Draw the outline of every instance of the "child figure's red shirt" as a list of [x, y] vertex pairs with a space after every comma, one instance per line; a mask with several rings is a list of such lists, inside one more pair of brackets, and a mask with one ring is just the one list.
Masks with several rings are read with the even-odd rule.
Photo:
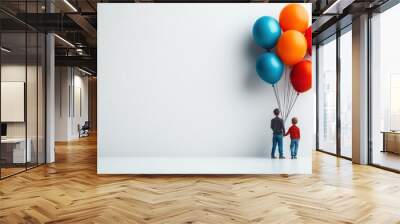
[[290, 134], [290, 138], [293, 139], [300, 139], [300, 130], [296, 125], [292, 125], [289, 129], [285, 135], [285, 136], [289, 134]]

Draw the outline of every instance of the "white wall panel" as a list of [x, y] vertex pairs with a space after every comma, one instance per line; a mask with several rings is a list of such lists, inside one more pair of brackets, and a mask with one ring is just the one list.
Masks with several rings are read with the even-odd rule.
[[[300, 96], [292, 114], [299, 118], [299, 125], [302, 130], [302, 139], [300, 144], [298, 161], [274, 161], [275, 166], [271, 166], [271, 161], [266, 157], [270, 155], [272, 133], [269, 128], [269, 122], [272, 117], [272, 110], [277, 107], [272, 87], [259, 79], [255, 70], [256, 59], [264, 50], [255, 45], [251, 33], [252, 27], [257, 18], [264, 15], [277, 17], [284, 4], [214, 4], [99, 4], [98, 13], [98, 173], [105, 173], [304, 173], [311, 173], [311, 151], [314, 147], [314, 94], [308, 93]], [[214, 164], [206, 169], [198, 164], [206, 164], [211, 161], [224, 161], [230, 165], [223, 165]], [[256, 168], [252, 167], [251, 157], [266, 164]], [[285, 139], [285, 154], [289, 156], [288, 139]], [[237, 162], [241, 158], [246, 158], [243, 163]], [[311, 5], [303, 4], [310, 11]], [[187, 161], [180, 166], [180, 161]]]
[[1, 82], [1, 109], [2, 107], [1, 114], [1, 122], [24, 122], [24, 112], [25, 112], [24, 108], [25, 82]]

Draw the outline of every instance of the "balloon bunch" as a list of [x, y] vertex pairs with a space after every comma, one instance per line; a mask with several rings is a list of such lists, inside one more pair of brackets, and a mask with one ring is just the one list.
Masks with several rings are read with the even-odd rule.
[[308, 91], [312, 85], [312, 71], [311, 60], [305, 59], [307, 52], [310, 56], [312, 50], [311, 35], [311, 27], [309, 27], [309, 16], [305, 8], [299, 4], [287, 4], [280, 13], [279, 22], [274, 18], [269, 16], [263, 16], [258, 19], [253, 26], [253, 37], [256, 44], [268, 50], [258, 57], [256, 64], [256, 70], [261, 79], [272, 85], [277, 103], [281, 111], [284, 120], [285, 122], [297, 100], [298, 94]]

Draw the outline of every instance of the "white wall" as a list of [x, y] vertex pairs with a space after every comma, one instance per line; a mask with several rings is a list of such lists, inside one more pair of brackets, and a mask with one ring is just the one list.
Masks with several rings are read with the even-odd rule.
[[[1, 82], [24, 82], [26, 85], [26, 107], [19, 108], [23, 113], [26, 112], [27, 120], [20, 122], [7, 122], [7, 138], [19, 138], [27, 136], [31, 143], [32, 157], [35, 162], [37, 157], [37, 149], [39, 154], [39, 163], [45, 162], [44, 159], [45, 141], [44, 137], [45, 133], [44, 126], [45, 125], [44, 118], [44, 91], [45, 93], [43, 77], [44, 78], [41, 65], [38, 67], [29, 65], [14, 63], [6, 63], [1, 66]], [[1, 110], [6, 110], [11, 108], [1, 108]], [[20, 113], [21, 111], [15, 111], [15, 113]], [[15, 107], [10, 109], [16, 109]]]
[[1, 82], [1, 122], [24, 122], [25, 120], [24, 116], [25, 88], [25, 82]]
[[[27, 70], [29, 75], [33, 74], [34, 71], [36, 76], [36, 67], [17, 64], [4, 64], [6, 65], [2, 65], [1, 72], [2, 75], [1, 80], [3, 82], [22, 82], [26, 83], [26, 78]], [[11, 136], [16, 136], [18, 137], [25, 136], [25, 129], [24, 118], [22, 118], [22, 122], [7, 122], [10, 133], [15, 133]], [[22, 114], [24, 114], [25, 110], [24, 105], [20, 109], [22, 110]], [[2, 110], [7, 110], [7, 108], [3, 108]], [[21, 113], [21, 111], [17, 111], [16, 113]], [[1, 112], [4, 113], [4, 111]], [[36, 109], [36, 104], [35, 107]]]
[[[78, 128], [78, 124], [83, 125], [84, 122], [88, 120], [88, 80], [87, 76], [83, 76], [84, 74], [75, 68], [69, 67], [56, 67], [55, 94], [55, 141], [67, 141], [79, 138]], [[80, 96], [82, 113], [79, 113], [79, 108], [75, 106], [79, 104], [79, 97], [75, 97], [79, 94], [77, 90], [80, 90]]]
[[[277, 107], [271, 86], [266, 84], [259, 79], [255, 70], [256, 58], [264, 51], [255, 45], [251, 33], [252, 26], [258, 17], [268, 15], [277, 18], [284, 4], [211, 4], [99, 4], [98, 13], [98, 173], [297, 173], [311, 173], [311, 151], [314, 147], [315, 110], [313, 93], [301, 94], [292, 114], [298, 117], [302, 135], [299, 152], [299, 160], [267, 161], [270, 154], [272, 133], [269, 128], [269, 122], [272, 117], [272, 110]], [[253, 158], [262, 164], [278, 163], [272, 167], [262, 165], [256, 169], [250, 160], [238, 162], [238, 158]], [[288, 139], [285, 139], [285, 153], [289, 158]], [[309, 11], [311, 5], [305, 4]]]
[[55, 141], [68, 141], [68, 130], [69, 128], [67, 120], [69, 115], [69, 98], [68, 91], [69, 93], [68, 87], [70, 82], [68, 72], [68, 67], [56, 67], [55, 70], [55, 128]]
[[80, 72], [76, 70], [75, 70], [73, 86], [74, 92], [73, 91], [74, 96], [71, 97], [75, 100], [74, 101], [70, 103], [74, 105], [71, 109], [72, 111], [71, 122], [71, 134], [72, 138], [79, 138], [79, 136], [78, 125], [82, 126], [85, 122], [86, 121], [88, 121], [88, 77], [86, 76], [81, 76], [84, 74]]
[[[22, 82], [27, 83], [25, 79], [28, 78], [27, 97], [27, 122], [29, 123], [23, 122], [7, 122], [7, 133], [8, 137], [25, 137], [25, 126], [28, 125], [28, 137], [31, 137], [32, 134], [36, 136], [37, 128], [37, 116], [36, 112], [37, 108], [37, 104], [36, 73], [36, 66], [28, 66], [17, 64], [6, 64], [1, 66], [1, 82]], [[39, 138], [43, 138], [42, 133], [39, 133]], [[41, 70], [39, 68], [39, 74], [41, 74]], [[45, 91], [42, 88], [41, 91]], [[39, 105], [39, 109], [40, 107], [43, 105]], [[1, 110], [7, 110], [5, 108]], [[23, 110], [25, 108], [20, 108]]]

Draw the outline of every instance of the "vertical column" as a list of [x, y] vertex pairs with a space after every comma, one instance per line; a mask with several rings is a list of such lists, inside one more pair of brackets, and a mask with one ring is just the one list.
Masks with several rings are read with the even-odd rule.
[[[51, 163], [55, 161], [55, 146], [54, 142], [55, 130], [55, 47], [54, 34], [48, 33], [46, 36], [46, 163]], [[46, 1], [46, 12], [54, 12], [54, 7], [51, 1]]]
[[320, 101], [319, 96], [319, 45], [316, 45], [315, 50], [315, 85], [316, 97], [315, 101], [316, 109], [315, 114], [316, 112], [316, 128], [315, 126], [316, 133], [315, 137], [316, 145], [315, 143], [316, 149], [316, 150], [320, 149], [319, 146], [319, 131], [320, 133], [319, 126], [319, 99]]
[[55, 78], [55, 141], [68, 141], [72, 138], [70, 133], [71, 119], [71, 94], [72, 76], [71, 67], [62, 66], [58, 66], [55, 70], [56, 77]]
[[336, 34], [336, 154], [337, 156], [341, 156], [341, 141], [342, 143], [341, 136], [341, 86], [341, 57], [340, 59], [341, 54], [340, 49], [341, 49], [340, 45], [340, 41], [341, 31], [337, 29]]
[[352, 51], [353, 49], [352, 61], [353, 65], [352, 70], [353, 75], [352, 80], [352, 93], [353, 97], [352, 104], [353, 108], [352, 115], [352, 157], [354, 163], [363, 164], [368, 164], [368, 46], [368, 15], [363, 15], [353, 20], [352, 28], [353, 30], [352, 41]]

